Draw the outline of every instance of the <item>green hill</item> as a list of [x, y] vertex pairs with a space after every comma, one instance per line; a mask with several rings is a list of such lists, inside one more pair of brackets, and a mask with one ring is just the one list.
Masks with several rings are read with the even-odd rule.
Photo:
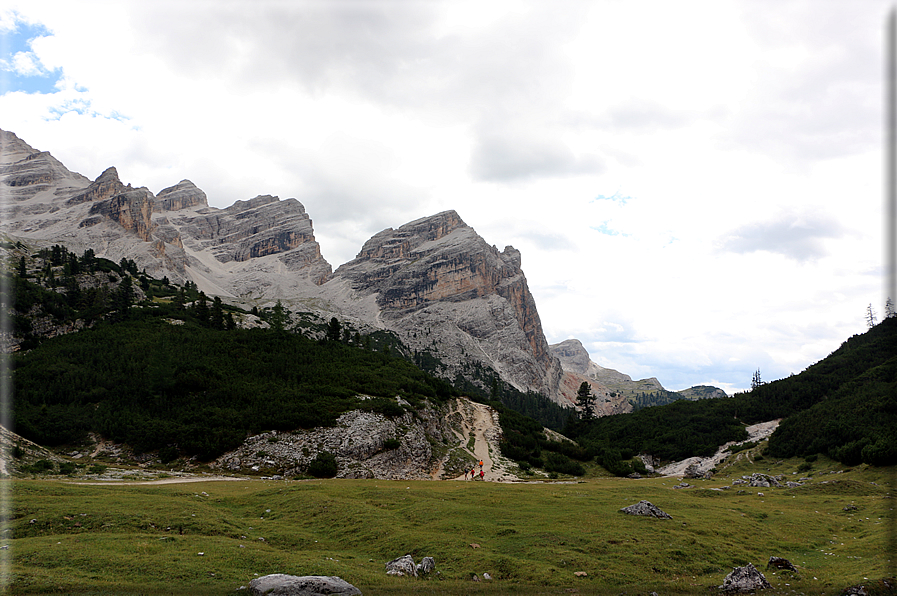
[[897, 463], [897, 356], [897, 318], [888, 318], [865, 333], [851, 338], [829, 356], [798, 374], [754, 388], [751, 392], [720, 399], [694, 401], [680, 400], [668, 405], [642, 409], [633, 413], [571, 423], [564, 431], [586, 448], [596, 453], [605, 467], [621, 475], [633, 471], [628, 461], [634, 454], [647, 453], [668, 461], [713, 454], [716, 447], [726, 442], [747, 439], [745, 425], [781, 418], [783, 423], [769, 441], [769, 454], [774, 457], [807, 456], [823, 453], [847, 465], [863, 462], [878, 465]]

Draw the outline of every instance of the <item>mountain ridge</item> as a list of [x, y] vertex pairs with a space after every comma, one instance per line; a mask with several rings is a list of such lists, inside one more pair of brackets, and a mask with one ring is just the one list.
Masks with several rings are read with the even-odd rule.
[[[206, 194], [187, 178], [154, 194], [149, 189], [122, 183], [114, 166], [106, 169], [93, 181], [66, 168], [49, 153], [36, 150], [11, 132], [0, 130], [0, 190], [7, 198], [0, 213], [2, 231], [13, 237], [49, 245], [59, 243], [79, 252], [88, 248], [111, 260], [129, 259], [152, 276], [195, 285], [204, 292], [244, 306], [271, 306], [278, 299], [291, 309], [313, 312], [325, 319], [334, 316], [347, 319], [357, 326], [391, 331], [416, 352], [432, 354], [444, 364], [437, 374], [452, 380], [472, 361], [489, 368], [518, 391], [541, 393], [560, 405], [571, 406], [575, 380], [550, 351], [535, 302], [522, 269], [520, 252], [510, 245], [501, 251], [486, 242], [451, 209], [379, 232], [366, 241], [355, 258], [333, 271], [315, 238], [312, 220], [299, 200], [266, 195], [238, 201], [226, 208], [210, 207]], [[620, 413], [623, 403], [602, 409], [603, 413]]]

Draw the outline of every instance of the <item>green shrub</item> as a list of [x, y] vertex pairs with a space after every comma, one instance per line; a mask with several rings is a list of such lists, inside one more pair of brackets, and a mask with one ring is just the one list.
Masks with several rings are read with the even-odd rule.
[[334, 455], [326, 451], [322, 451], [308, 465], [307, 473], [312, 476], [319, 478], [332, 478], [336, 476], [337, 472], [337, 462]]
[[574, 476], [581, 476], [585, 474], [585, 471], [581, 464], [572, 460], [563, 454], [552, 452], [545, 452], [545, 470], [551, 473], [562, 474]]
[[27, 473], [32, 473], [37, 474], [49, 472], [53, 471], [55, 467], [53, 462], [45, 459], [38, 460], [31, 465], [23, 466], [21, 469]]
[[92, 474], [103, 474], [107, 470], [107, 466], [100, 464], [93, 464], [88, 467], [88, 472]]
[[401, 440], [395, 438], [391, 438], [384, 441], [383, 447], [388, 450], [400, 448], [401, 444]]
[[159, 458], [162, 463], [168, 463], [178, 458], [179, 454], [177, 448], [173, 446], [162, 447], [159, 451]]
[[76, 469], [76, 465], [71, 462], [60, 462], [57, 473], [63, 475], [69, 475], [74, 473]]

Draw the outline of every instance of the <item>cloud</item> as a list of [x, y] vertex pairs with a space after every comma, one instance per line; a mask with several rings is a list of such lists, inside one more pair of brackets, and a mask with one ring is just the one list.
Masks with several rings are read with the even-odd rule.
[[774, 218], [764, 221], [749, 223], [735, 229], [717, 240], [717, 246], [725, 251], [744, 254], [762, 251], [778, 254], [799, 262], [804, 262], [818, 259], [828, 255], [824, 240], [841, 238], [849, 232], [835, 219], [822, 214], [812, 213], [782, 213]]
[[587, 154], [578, 156], [562, 141], [547, 134], [537, 136], [531, 133], [521, 133], [513, 131], [490, 132], [477, 137], [471, 155], [469, 174], [476, 180], [494, 182], [511, 182], [546, 177], [554, 177], [584, 174], [598, 174], [604, 170], [604, 166], [596, 156]]

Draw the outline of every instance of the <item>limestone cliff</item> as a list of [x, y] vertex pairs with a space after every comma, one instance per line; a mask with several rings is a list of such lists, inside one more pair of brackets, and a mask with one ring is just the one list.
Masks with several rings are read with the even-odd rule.
[[475, 360], [498, 371], [504, 379], [522, 391], [534, 391], [555, 397], [561, 372], [558, 363], [549, 353], [537, 310], [521, 267], [520, 252], [510, 246], [501, 251], [489, 245], [452, 210], [380, 232], [366, 242], [356, 258], [337, 269], [328, 286], [348, 284], [360, 301], [372, 296], [377, 306], [377, 318], [385, 327], [398, 333], [405, 343], [417, 351], [429, 351], [451, 367], [459, 369], [466, 361]]
[[304, 287], [325, 282], [332, 269], [322, 256], [314, 235], [311, 221], [299, 201], [263, 195], [222, 209], [209, 207], [206, 194], [187, 179], [154, 195], [150, 190], [122, 183], [115, 168], [109, 168], [93, 181], [70, 171], [47, 152], [39, 152], [10, 132], [0, 131], [0, 219], [3, 231], [33, 242], [62, 243], [75, 252], [91, 247], [98, 255], [116, 261], [125, 258], [133, 259], [140, 268], [157, 277], [165, 275], [176, 282], [192, 281], [206, 292], [234, 298], [277, 298], [301, 294]]

